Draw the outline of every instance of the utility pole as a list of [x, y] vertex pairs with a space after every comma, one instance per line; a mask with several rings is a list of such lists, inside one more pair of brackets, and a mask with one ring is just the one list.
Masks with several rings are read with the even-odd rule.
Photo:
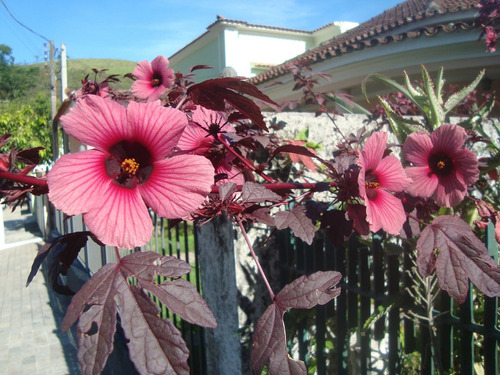
[[66, 99], [68, 99], [68, 95], [66, 94], [67, 82], [67, 57], [66, 48], [64, 43], [62, 43], [61, 46], [61, 102], [62, 102]]
[[59, 151], [58, 153], [58, 134], [57, 125], [54, 121], [57, 111], [56, 83], [55, 64], [54, 53], [55, 55], [54, 44], [53, 40], [49, 40], [49, 60], [50, 82], [50, 89], [51, 111], [52, 135], [52, 149], [54, 160], [58, 158]]

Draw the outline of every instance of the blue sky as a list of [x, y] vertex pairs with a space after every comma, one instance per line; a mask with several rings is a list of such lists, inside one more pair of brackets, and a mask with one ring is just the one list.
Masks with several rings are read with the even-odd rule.
[[0, 0], [0, 44], [6, 44], [12, 48], [16, 63], [31, 63], [44, 60], [44, 40], [18, 24], [8, 13], [4, 4], [17, 19], [35, 32], [50, 40], [54, 40], [56, 48], [65, 43], [69, 58], [111, 58], [138, 61], [146, 59], [151, 60], [158, 55], [169, 56], [203, 33], [208, 25], [215, 21], [218, 14], [226, 18], [246, 21], [250, 23], [306, 30], [313, 30], [334, 21], [363, 22], [402, 1], [403, 0], [356, 0], [352, 1], [338, 0], [280, 0], [276, 1], [262, 0], [241, 1], [233, 0], [100, 0]]

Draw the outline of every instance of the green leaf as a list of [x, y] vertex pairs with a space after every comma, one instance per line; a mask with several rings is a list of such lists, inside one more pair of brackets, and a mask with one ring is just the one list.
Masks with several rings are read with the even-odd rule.
[[347, 113], [352, 114], [358, 114], [371, 115], [371, 112], [366, 109], [358, 104], [353, 102], [349, 105], [345, 100], [340, 97], [330, 94], [326, 94], [325, 96], [339, 107]]
[[481, 80], [485, 73], [484, 68], [478, 75], [473, 82], [458, 92], [453, 94], [449, 97], [444, 105], [444, 112], [447, 113], [455, 107], [474, 90]]
[[438, 72], [438, 76], [436, 82], [436, 95], [438, 99], [439, 105], [443, 105], [442, 91], [445, 81], [443, 77], [443, 71], [445, 70], [441, 66]]
[[424, 86], [427, 96], [429, 103], [429, 107], [430, 113], [427, 113], [427, 116], [432, 127], [434, 129], [438, 128], [444, 121], [445, 117], [445, 114], [440, 104], [435, 92], [434, 85], [430, 76], [426, 69], [422, 64], [422, 77], [424, 82]]
[[307, 141], [308, 141], [309, 133], [309, 129], [308, 127], [300, 131], [294, 139], [294, 140]]
[[393, 132], [396, 136], [399, 142], [403, 144], [408, 136], [415, 131], [419, 131], [426, 130], [424, 126], [417, 121], [410, 118], [403, 118], [394, 112], [392, 108], [388, 102], [383, 99], [384, 98], [379, 97], [379, 99], [386, 112], [387, 118]]
[[389, 300], [378, 306], [376, 310], [364, 323], [360, 333], [364, 337], [372, 327], [378, 320], [386, 315], [396, 306], [395, 297], [391, 297]]
[[363, 80], [362, 85], [362, 91], [365, 98], [369, 103], [369, 101], [366, 92], [366, 81], [369, 79], [382, 83], [390, 87], [391, 87], [397, 91], [399, 91], [405, 95], [406, 97], [411, 99], [412, 95], [410, 93], [406, 88], [395, 81], [383, 75], [376, 73], [374, 73], [369, 75]]

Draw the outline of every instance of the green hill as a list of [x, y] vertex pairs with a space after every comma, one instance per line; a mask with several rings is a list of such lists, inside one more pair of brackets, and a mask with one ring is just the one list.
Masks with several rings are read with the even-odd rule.
[[[112, 59], [67, 59], [68, 83], [68, 88], [73, 91], [80, 88], [82, 79], [89, 73], [89, 79], [93, 79], [95, 75], [92, 69], [102, 70], [107, 69], [106, 73], [99, 76], [97, 80], [102, 80], [105, 76], [113, 74], [119, 74], [121, 82], [117, 83], [115, 87], [120, 90], [126, 90], [131, 88], [132, 80], [128, 78], [122, 78], [125, 73], [132, 73], [137, 63], [132, 61]], [[24, 69], [31, 72], [30, 74], [34, 77], [31, 87], [25, 93], [26, 98], [30, 98], [34, 97], [41, 92], [48, 95], [50, 91], [50, 73], [48, 63], [40, 63], [36, 64], [20, 66]], [[56, 61], [57, 90], [56, 93], [59, 101], [60, 99], [60, 75], [61, 69], [59, 61]]]

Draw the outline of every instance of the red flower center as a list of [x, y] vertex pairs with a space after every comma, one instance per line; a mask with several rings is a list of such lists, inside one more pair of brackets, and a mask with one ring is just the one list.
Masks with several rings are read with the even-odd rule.
[[367, 172], [365, 176], [365, 185], [366, 195], [368, 199], [373, 201], [377, 198], [378, 194], [377, 190], [380, 189], [380, 184], [376, 175]]
[[151, 175], [153, 168], [149, 151], [142, 145], [136, 142], [122, 141], [112, 146], [109, 150], [109, 155], [105, 161], [105, 166], [107, 174], [113, 181], [117, 185], [127, 188], [133, 188], [139, 184], [145, 183]]
[[428, 163], [432, 173], [438, 176], [447, 176], [452, 172], [453, 168], [453, 160], [446, 154], [440, 152], [440, 153], [431, 154], [428, 159]]
[[152, 87], [157, 87], [161, 86], [162, 82], [162, 76], [159, 74], [154, 74], [151, 79], [151, 83]]

